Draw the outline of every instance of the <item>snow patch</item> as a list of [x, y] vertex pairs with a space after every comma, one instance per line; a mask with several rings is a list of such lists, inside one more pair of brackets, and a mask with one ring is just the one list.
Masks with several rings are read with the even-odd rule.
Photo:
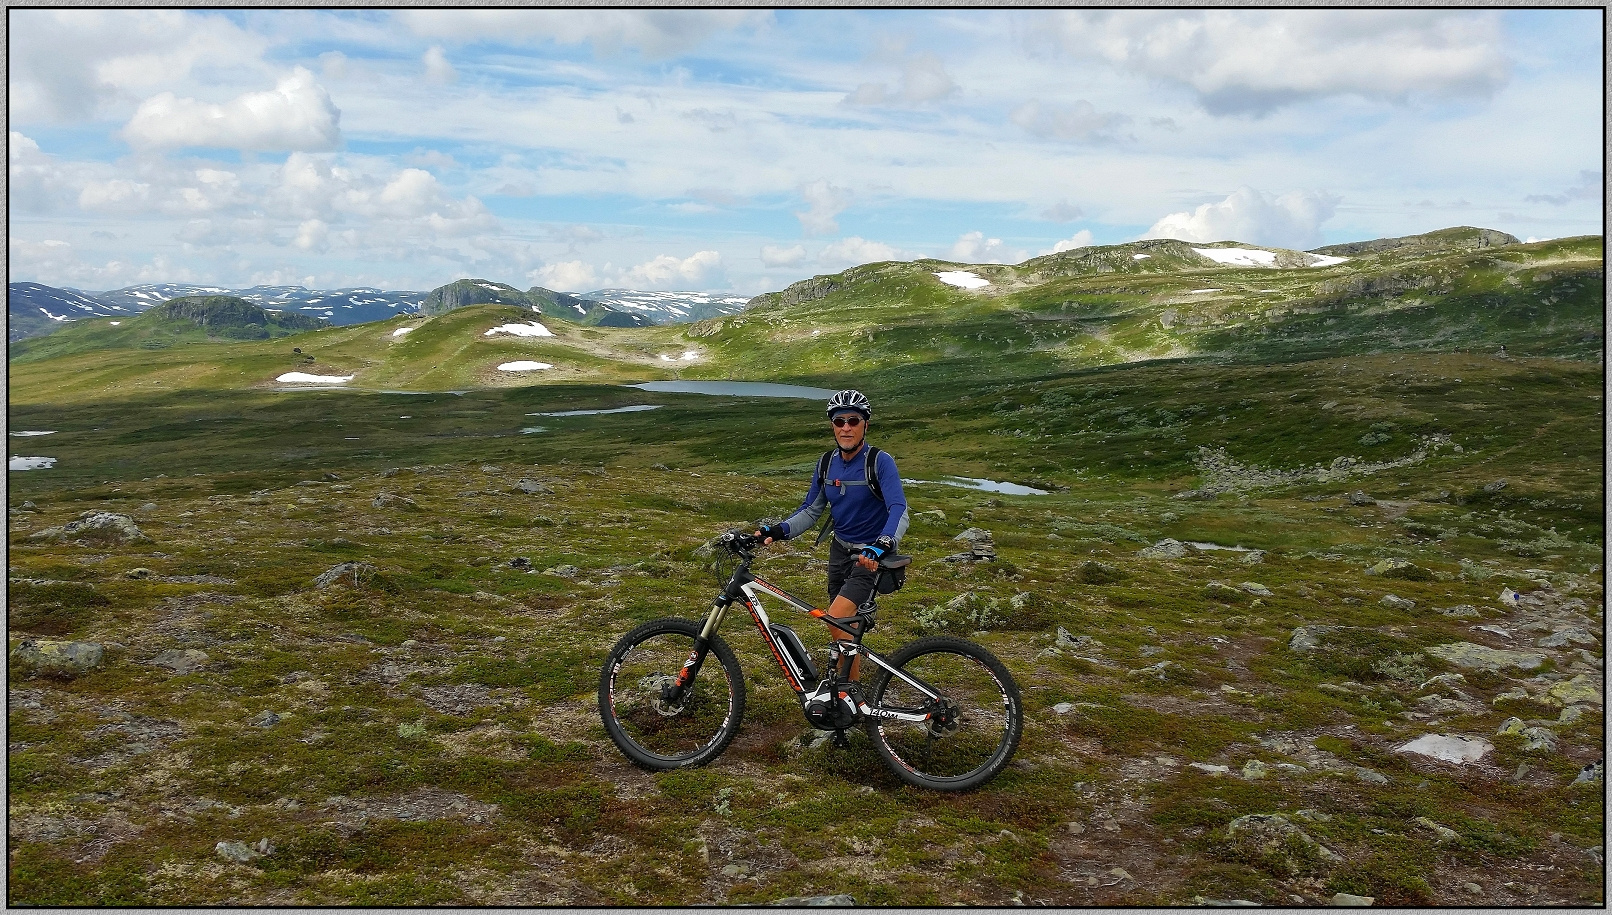
[[392, 335], [394, 337], [404, 336], [416, 328], [412, 327], [403, 327], [395, 330]]
[[119, 321], [110, 321], [109, 324], [111, 326], [120, 326], [121, 322]]
[[495, 327], [485, 332], [483, 336], [492, 336], [498, 334], [507, 334], [519, 337], [551, 337], [555, 335], [540, 322], [532, 321], [525, 324], [507, 324]]
[[1222, 291], [1221, 289], [1215, 288], [1205, 288], [1203, 289], [1199, 289], [1189, 290], [1188, 293], [1191, 294], [1212, 293]]
[[971, 289], [976, 289], [991, 285], [988, 281], [971, 272], [967, 271], [948, 271], [946, 272], [937, 272], [933, 274], [944, 283], [960, 288]]
[[681, 354], [681, 359], [684, 361], [692, 361], [698, 358], [698, 353], [695, 351], [689, 350], [691, 351], [686, 351]]
[[1131, 255], [1133, 260], [1137, 260], [1148, 259], [1151, 255], [1139, 253]]
[[1194, 252], [1221, 264], [1239, 266], [1264, 267], [1274, 267], [1276, 254], [1270, 251], [1242, 248], [1229, 248], [1207, 249], [1191, 248]]
[[515, 361], [498, 365], [498, 370], [509, 372], [521, 372], [548, 369], [554, 367], [548, 363], [530, 361]]
[[21, 430], [9, 432], [10, 435], [20, 437], [28, 437], [55, 434], [57, 430]]
[[1350, 259], [1346, 257], [1311, 254], [1312, 262], [1307, 266], [1314, 267], [1327, 267], [1346, 262]]
[[36, 457], [10, 456], [8, 463], [8, 471], [23, 471], [39, 469], [49, 469], [56, 463], [57, 459], [53, 457]]
[[356, 376], [352, 375], [342, 376], [326, 376], [297, 372], [290, 372], [279, 376], [274, 380], [284, 383], [333, 384], [342, 384], [350, 381]]

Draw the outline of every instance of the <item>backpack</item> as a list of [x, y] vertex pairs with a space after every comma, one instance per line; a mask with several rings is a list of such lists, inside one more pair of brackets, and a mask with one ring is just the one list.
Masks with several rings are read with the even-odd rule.
[[[864, 453], [864, 475], [871, 494], [882, 503], [884, 500], [877, 476], [877, 458], [881, 452], [877, 447], [869, 445]], [[813, 485], [820, 481], [827, 485], [826, 477], [831, 460], [838, 449], [829, 449], [819, 460]], [[814, 543], [814, 548], [822, 543], [827, 538], [833, 527], [832, 511], [829, 511]], [[849, 485], [859, 485], [853, 482]]]

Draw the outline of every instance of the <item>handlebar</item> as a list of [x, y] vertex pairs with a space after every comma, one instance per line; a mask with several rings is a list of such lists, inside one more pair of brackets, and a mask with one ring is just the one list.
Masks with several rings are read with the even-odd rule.
[[762, 545], [761, 539], [741, 530], [732, 530], [721, 535], [717, 542], [731, 553], [742, 556], [747, 556], [751, 554]]

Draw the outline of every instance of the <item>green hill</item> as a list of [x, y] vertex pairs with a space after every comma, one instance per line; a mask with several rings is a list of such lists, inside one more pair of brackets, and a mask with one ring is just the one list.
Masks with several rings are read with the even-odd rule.
[[600, 303], [536, 286], [524, 293], [510, 286], [482, 279], [462, 279], [433, 290], [422, 305], [422, 314], [437, 315], [468, 306], [490, 304], [524, 307], [548, 317], [592, 326], [639, 327], [649, 324], [642, 316], [622, 312]]
[[242, 299], [229, 296], [178, 297], [133, 317], [78, 320], [49, 335], [17, 342], [10, 350], [13, 363], [108, 349], [164, 350], [175, 346], [233, 342], [267, 341], [329, 326], [324, 320], [302, 315], [268, 311]]

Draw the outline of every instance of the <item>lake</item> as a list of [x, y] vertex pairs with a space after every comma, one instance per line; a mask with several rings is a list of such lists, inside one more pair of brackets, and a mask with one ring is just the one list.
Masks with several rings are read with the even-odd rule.
[[805, 386], [771, 383], [735, 381], [659, 381], [626, 385], [641, 390], [658, 393], [684, 393], [709, 395], [817, 399], [825, 400], [833, 395], [836, 391]]

